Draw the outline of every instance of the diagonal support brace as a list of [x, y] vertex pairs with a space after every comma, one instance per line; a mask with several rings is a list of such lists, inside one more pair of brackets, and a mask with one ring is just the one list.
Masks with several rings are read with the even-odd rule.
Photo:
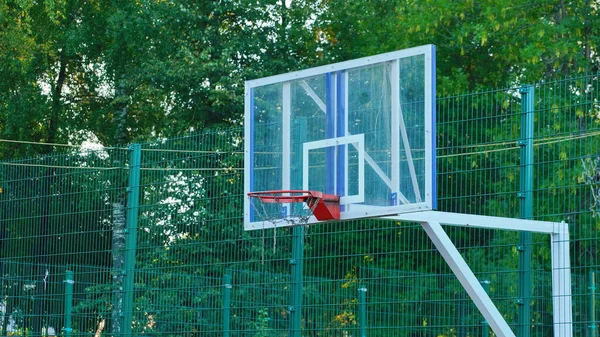
[[454, 273], [458, 279], [486, 320], [496, 335], [500, 337], [515, 337], [515, 335], [486, 292], [478, 280], [444, 230], [439, 222], [435, 221], [421, 222], [423, 228]]

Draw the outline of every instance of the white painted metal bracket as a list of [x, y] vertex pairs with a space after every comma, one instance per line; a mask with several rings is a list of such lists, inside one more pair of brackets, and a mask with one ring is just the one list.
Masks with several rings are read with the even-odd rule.
[[443, 224], [457, 226], [505, 230], [526, 231], [549, 234], [551, 238], [552, 272], [552, 288], [554, 337], [573, 337], [570, 253], [569, 248], [569, 233], [568, 224], [542, 221], [476, 215], [431, 211], [424, 211], [397, 215], [385, 218], [401, 221], [419, 222], [442, 255], [497, 336], [515, 336], [514, 334], [458, 251], [441, 226]]
[[522, 219], [486, 216], [446, 212], [432, 211], [424, 211], [420, 212], [414, 212], [395, 215], [385, 218], [401, 221], [423, 222], [436, 221], [442, 224], [455, 226], [481, 228], [521, 231], [526, 231], [549, 234], [558, 233], [562, 223], [560, 223]]

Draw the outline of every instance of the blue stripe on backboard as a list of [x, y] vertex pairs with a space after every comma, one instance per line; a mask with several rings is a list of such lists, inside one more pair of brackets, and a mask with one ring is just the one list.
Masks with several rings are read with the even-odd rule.
[[[334, 83], [332, 73], [327, 73], [325, 77], [326, 81], [326, 124], [326, 139], [335, 138], [335, 122], [334, 99], [333, 94], [335, 91]], [[335, 149], [329, 146], [326, 150], [326, 172], [325, 193], [331, 194], [334, 193], [335, 173]]]
[[432, 175], [431, 180], [432, 178], [432, 208], [437, 210], [437, 170], [436, 147], [436, 49], [435, 45], [431, 45], [431, 58], [432, 56], [431, 65], [432, 70], [431, 75], [431, 83], [432, 117], [431, 115], [432, 120], [431, 145], [432, 143], [431, 155]]
[[[255, 138], [254, 140], [255, 132], [254, 128], [255, 126], [255, 115], [254, 92], [254, 88], [250, 88], [250, 97], [249, 124], [250, 122], [249, 131], [250, 135], [246, 135], [247, 139], [249, 142], [249, 168], [247, 168], [249, 171], [249, 188], [250, 192], [254, 192], [254, 146]], [[254, 212], [252, 203], [250, 203], [250, 207], [249, 214], [250, 222], [254, 222]]]
[[[337, 127], [336, 136], [341, 137], [345, 136], [346, 115], [345, 98], [345, 73], [342, 71], [337, 71], [337, 89], [336, 94], [337, 112]], [[337, 147], [337, 163], [336, 194], [339, 196], [346, 196], [345, 186], [346, 174], [347, 167], [345, 166], [346, 158], [346, 145], [341, 145]]]

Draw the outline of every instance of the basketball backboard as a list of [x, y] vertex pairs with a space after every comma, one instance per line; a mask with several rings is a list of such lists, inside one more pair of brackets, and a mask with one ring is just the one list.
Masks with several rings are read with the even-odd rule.
[[[435, 46], [427, 45], [419, 47], [248, 81], [245, 88], [245, 194], [250, 192], [280, 190], [312, 190], [340, 196], [340, 220], [385, 216], [436, 209], [435, 160]], [[274, 227], [262, 222], [251, 202], [246, 197], [244, 212], [244, 224], [246, 230]], [[309, 223], [318, 222], [315, 217]]]

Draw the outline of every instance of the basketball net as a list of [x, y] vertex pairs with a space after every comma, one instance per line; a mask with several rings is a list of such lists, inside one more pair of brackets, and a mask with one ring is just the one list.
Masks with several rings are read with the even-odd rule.
[[256, 215], [263, 223], [269, 223], [273, 226], [263, 226], [262, 235], [262, 244], [261, 261], [264, 265], [265, 241], [265, 227], [273, 228], [273, 252], [275, 255], [277, 242], [277, 227], [282, 226], [284, 227], [302, 225], [304, 226], [308, 224], [311, 218], [320, 198], [313, 196], [305, 191], [267, 191], [269, 192], [252, 193], [248, 195], [252, 206]]

